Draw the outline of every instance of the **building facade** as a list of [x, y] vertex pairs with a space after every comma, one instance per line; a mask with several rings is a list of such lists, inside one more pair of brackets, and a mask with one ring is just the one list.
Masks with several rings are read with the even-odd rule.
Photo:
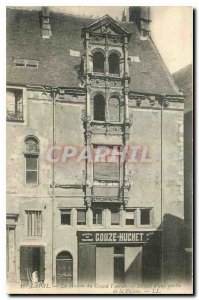
[[183, 217], [184, 213], [183, 166], [183, 120], [184, 98], [175, 85], [150, 36], [150, 12], [148, 7], [136, 8], [130, 7], [128, 15], [121, 23], [107, 15], [97, 20], [50, 12], [49, 8], [44, 7], [39, 11], [31, 11], [8, 8], [7, 13], [7, 270], [8, 282], [28, 287], [34, 280], [53, 286], [67, 286], [71, 284], [104, 283], [127, 283], [155, 281], [184, 280]]

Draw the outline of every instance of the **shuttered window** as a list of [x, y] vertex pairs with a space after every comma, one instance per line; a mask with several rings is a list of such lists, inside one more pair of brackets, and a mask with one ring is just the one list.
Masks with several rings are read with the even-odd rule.
[[35, 182], [37, 185], [38, 181], [38, 156], [28, 155], [26, 155], [26, 183], [34, 184]]
[[126, 225], [135, 225], [135, 210], [130, 210], [132, 211], [126, 211]]
[[26, 211], [27, 221], [27, 235], [30, 236], [41, 236], [42, 234], [42, 215], [41, 211]]
[[77, 210], [77, 225], [86, 225], [86, 211], [84, 210]]
[[120, 212], [118, 211], [112, 211], [111, 214], [111, 225], [119, 225], [120, 221]]

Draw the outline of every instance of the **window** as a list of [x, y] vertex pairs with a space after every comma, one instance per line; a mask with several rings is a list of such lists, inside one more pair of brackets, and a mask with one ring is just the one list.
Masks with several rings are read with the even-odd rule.
[[126, 211], [126, 225], [135, 225], [135, 210], [131, 210], [133, 211]]
[[61, 211], [61, 225], [71, 225], [71, 210], [64, 209], [62, 210]]
[[77, 225], [86, 225], [86, 211], [81, 209], [78, 209], [77, 212]]
[[25, 140], [25, 155], [26, 173], [26, 183], [29, 184], [38, 184], [38, 165], [39, 147], [38, 140], [34, 137], [27, 137]]
[[140, 210], [141, 214], [140, 219], [141, 217], [140, 221], [141, 225], [150, 225], [150, 209], [142, 209]]
[[97, 210], [95, 211], [94, 209], [93, 214], [93, 224], [96, 225], [102, 225], [102, 211], [101, 210]]
[[[94, 169], [93, 167], [94, 175], [94, 180], [105, 181], [113, 181], [118, 182], [120, 177], [120, 156], [118, 155], [119, 151], [119, 147], [115, 146], [104, 146], [106, 147], [101, 146], [98, 146], [94, 147]], [[107, 155], [104, 154], [104, 157], [100, 157], [98, 161], [97, 157], [97, 153], [101, 153], [101, 156], [103, 156], [103, 151], [107, 151]], [[108, 152], [107, 148], [108, 149], [110, 150]]]
[[120, 211], [111, 211], [111, 225], [119, 225], [120, 223]]
[[109, 73], [114, 74], [118, 74], [119, 76], [119, 58], [117, 54], [115, 53], [111, 53], [113, 54], [110, 54], [108, 59], [109, 65]]
[[13, 62], [13, 65], [17, 67], [27, 67], [34, 68], [38, 68], [38, 60], [33, 59], [29, 59], [15, 58]]
[[23, 121], [23, 90], [19, 89], [7, 89], [6, 95], [7, 101], [7, 121]]
[[26, 211], [27, 221], [27, 235], [30, 236], [41, 236], [42, 234], [42, 212], [40, 211]]
[[108, 108], [109, 110], [109, 120], [115, 122], [119, 122], [120, 120], [120, 102], [118, 98], [116, 97], [111, 97], [109, 100]]
[[94, 120], [99, 121], [105, 121], [105, 100], [103, 96], [99, 94], [94, 97]]
[[104, 55], [100, 52], [95, 52], [93, 55], [93, 72], [97, 72], [104, 73]]

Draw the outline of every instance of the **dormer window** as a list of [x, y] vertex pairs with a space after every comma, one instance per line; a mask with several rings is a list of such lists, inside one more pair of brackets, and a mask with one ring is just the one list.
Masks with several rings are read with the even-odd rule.
[[108, 60], [109, 64], [109, 72], [110, 74], [114, 74], [119, 75], [120, 71], [119, 68], [120, 70], [119, 65], [119, 57], [117, 53], [111, 53], [109, 56]]
[[93, 55], [93, 72], [105, 73], [104, 72], [104, 55], [100, 52], [95, 52]]
[[104, 97], [100, 94], [99, 94], [94, 97], [94, 120], [97, 121], [105, 121], [105, 101]]

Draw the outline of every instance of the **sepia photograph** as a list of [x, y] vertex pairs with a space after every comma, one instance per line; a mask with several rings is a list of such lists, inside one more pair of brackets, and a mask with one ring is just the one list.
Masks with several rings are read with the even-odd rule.
[[12, 6], [6, 6], [6, 264], [7, 294], [64, 294], [141, 295], [193, 294], [193, 107], [193, 8], [188, 6]]

